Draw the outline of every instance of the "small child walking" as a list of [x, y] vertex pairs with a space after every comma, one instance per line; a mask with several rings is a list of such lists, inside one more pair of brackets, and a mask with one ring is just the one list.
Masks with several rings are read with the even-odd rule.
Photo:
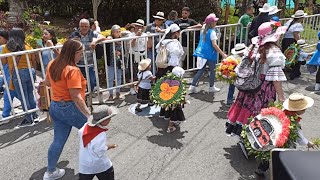
[[[306, 138], [304, 137], [302, 129], [300, 123], [301, 118], [300, 116], [305, 113], [306, 109], [311, 107], [314, 103], [314, 101], [312, 98], [302, 95], [304, 94], [298, 93], [292, 93], [289, 97], [289, 98], [285, 100], [283, 104], [284, 110], [283, 110], [288, 117], [297, 116], [298, 133], [297, 131], [298, 137], [297, 142], [289, 142], [291, 148], [296, 148], [295, 143], [299, 144], [300, 145], [306, 146], [309, 148], [313, 148], [316, 146]], [[260, 162], [258, 167], [255, 172], [256, 174], [260, 176], [264, 176], [265, 172], [268, 170], [269, 166], [269, 162], [267, 161], [264, 161]]]
[[[184, 113], [182, 109], [184, 107], [183, 103], [182, 105], [178, 105], [174, 108], [170, 108], [166, 113], [168, 113], [170, 118], [167, 130], [167, 133], [171, 133], [175, 131], [176, 129], [175, 125], [176, 126], [180, 125], [181, 122], [185, 121], [185, 117]], [[172, 72], [175, 76], [180, 77], [182, 78], [185, 72], [186, 71], [182, 68], [177, 66], [172, 69]], [[185, 103], [185, 100], [184, 101]]]
[[[241, 61], [243, 56], [247, 49], [247, 46], [245, 44], [241, 43], [242, 44], [236, 44], [234, 48], [231, 51], [232, 54], [231, 57], [239, 61], [239, 62]], [[234, 84], [230, 84], [228, 90], [227, 101], [226, 106], [229, 107], [232, 105], [234, 96], [235, 88]]]
[[142, 104], [146, 104], [150, 103], [150, 96], [151, 82], [155, 80], [156, 78], [152, 73], [150, 70], [151, 70], [151, 59], [145, 59], [140, 61], [138, 68], [139, 71], [137, 75], [138, 79], [137, 88], [138, 89], [137, 98], [138, 103], [135, 109], [136, 112], [142, 112], [141, 105]]
[[99, 180], [114, 180], [114, 171], [113, 166], [111, 161], [106, 154], [107, 150], [117, 147], [117, 144], [110, 144], [106, 145], [107, 140], [107, 136], [105, 132], [108, 130], [107, 127], [110, 122], [112, 117], [118, 113], [118, 109], [114, 107], [110, 107], [106, 105], [101, 105], [93, 109], [92, 115], [88, 118], [88, 122], [80, 129], [78, 133], [80, 138], [79, 159], [79, 180], [92, 180], [96, 175]]

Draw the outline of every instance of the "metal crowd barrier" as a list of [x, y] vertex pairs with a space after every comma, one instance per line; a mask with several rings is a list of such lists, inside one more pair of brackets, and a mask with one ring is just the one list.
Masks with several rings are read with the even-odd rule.
[[[87, 88], [87, 102], [89, 107], [96, 103], [99, 104], [104, 103], [103, 94], [101, 93], [118, 88], [125, 87], [135, 84], [136, 82], [133, 65], [135, 61], [134, 57], [133, 47], [130, 42], [135, 39], [138, 40], [144, 39], [144, 42], [151, 41], [152, 46], [148, 53], [147, 42], [144, 46], [144, 51], [140, 53], [143, 58], [150, 57], [152, 60], [152, 72], [156, 74], [155, 56], [156, 58], [156, 39], [161, 39], [162, 35], [161, 33], [151, 34], [147, 34], [140, 37], [124, 37], [111, 40], [107, 40], [101, 43], [103, 47], [103, 58], [99, 60], [96, 57], [96, 52], [92, 50], [96, 82], [96, 91], [92, 93], [90, 88]], [[218, 44], [223, 51], [227, 54], [230, 54], [231, 50], [237, 42], [237, 36], [239, 32], [240, 37], [242, 36], [243, 31], [238, 31], [242, 29], [249, 29], [250, 23], [247, 27], [243, 27], [240, 23], [235, 24], [221, 25], [216, 27], [216, 31], [218, 36]], [[181, 31], [180, 41], [182, 41], [182, 34], [186, 32], [187, 38], [187, 48], [186, 57], [187, 65], [186, 69], [191, 71], [196, 69], [196, 59], [192, 55], [197, 46], [199, 35], [203, 28], [197, 29], [188, 29]], [[307, 43], [312, 45], [318, 42], [317, 33], [320, 29], [320, 14], [307, 16], [304, 20], [303, 24], [306, 30], [301, 34], [301, 38], [305, 39]], [[115, 52], [115, 45], [119, 43], [121, 44], [121, 61], [122, 67], [118, 69], [116, 61], [116, 54], [113, 53], [114, 68], [115, 72], [114, 79], [114, 86], [108, 83], [109, 75], [107, 64], [108, 58], [106, 45], [111, 44], [113, 48], [112, 51]], [[20, 55], [36, 53], [39, 55], [40, 59], [41, 73], [42, 77], [45, 77], [45, 68], [42, 61], [41, 52], [47, 50], [51, 50], [51, 57], [53, 60], [53, 49], [59, 49], [63, 46], [57, 46], [44, 48], [18, 52], [4, 54], [0, 54], [0, 58], [12, 57], [14, 61], [14, 66], [15, 72], [18, 72], [16, 56]], [[12, 115], [2, 120], [4, 120], [19, 117], [39, 110], [39, 108], [32, 109], [19, 113], [15, 113], [13, 107], [9, 91], [9, 85], [5, 80], [5, 90], [7, 91], [12, 109]], [[37, 93], [36, 82], [32, 75], [32, 69], [29, 57], [27, 55], [29, 74], [32, 80], [33, 92], [36, 98], [38, 97]], [[84, 50], [84, 55], [87, 84], [88, 87], [90, 87], [90, 82], [87, 58]], [[122, 82], [118, 82], [116, 71], [121, 69], [122, 77]], [[238, 42], [247, 42], [248, 38], [248, 34], [246, 34], [245, 39], [240, 38]], [[20, 86], [15, 88], [20, 88], [20, 91], [23, 91], [19, 74], [17, 74]], [[97, 96], [99, 102], [93, 102], [93, 95]], [[98, 64], [102, 63], [104, 63], [104, 69], [99, 69]], [[26, 101], [23, 93], [22, 92], [23, 104], [26, 105]], [[281, 19], [282, 24], [290, 19], [290, 18], [285, 19]], [[100, 72], [105, 72], [105, 77], [101, 77]], [[3, 66], [0, 62], [0, 68], [3, 73]], [[105, 78], [105, 83], [99, 80]], [[137, 49], [139, 49], [140, 44], [138, 43]], [[4, 79], [6, 78], [4, 73]]]

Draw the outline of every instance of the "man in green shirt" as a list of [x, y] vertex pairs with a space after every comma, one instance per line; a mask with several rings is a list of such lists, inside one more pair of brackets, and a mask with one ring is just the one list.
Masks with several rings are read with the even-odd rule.
[[[247, 35], [247, 25], [252, 22], [252, 21], [254, 17], [254, 8], [252, 6], [248, 6], [246, 9], [246, 13], [240, 17], [240, 18], [238, 22], [238, 23], [242, 24], [242, 30], [237, 32], [237, 43], [240, 43], [240, 39], [241, 39], [241, 43], [243, 43], [247, 44], [247, 42], [245, 42], [245, 39]], [[242, 31], [242, 35], [241, 37], [241, 32]]]

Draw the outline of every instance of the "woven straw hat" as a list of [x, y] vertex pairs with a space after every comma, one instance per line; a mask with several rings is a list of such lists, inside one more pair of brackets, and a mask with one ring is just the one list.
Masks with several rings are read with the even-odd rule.
[[284, 109], [291, 111], [301, 111], [306, 109], [310, 107], [314, 104], [314, 100], [312, 98], [302, 95], [304, 94], [298, 93], [292, 93], [287, 100], [284, 101], [283, 105]]

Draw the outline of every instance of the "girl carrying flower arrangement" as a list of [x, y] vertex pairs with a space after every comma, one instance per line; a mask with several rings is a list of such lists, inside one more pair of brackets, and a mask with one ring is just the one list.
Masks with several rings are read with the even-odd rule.
[[217, 79], [223, 81], [230, 83], [228, 91], [227, 101], [226, 106], [229, 107], [230, 107], [233, 102], [233, 97], [235, 90], [234, 82], [237, 76], [234, 70], [241, 60], [244, 55], [244, 53], [247, 49], [246, 45], [244, 44], [236, 44], [234, 48], [231, 51], [232, 55], [227, 57], [226, 59], [222, 60], [221, 64], [217, 67], [216, 72]]

